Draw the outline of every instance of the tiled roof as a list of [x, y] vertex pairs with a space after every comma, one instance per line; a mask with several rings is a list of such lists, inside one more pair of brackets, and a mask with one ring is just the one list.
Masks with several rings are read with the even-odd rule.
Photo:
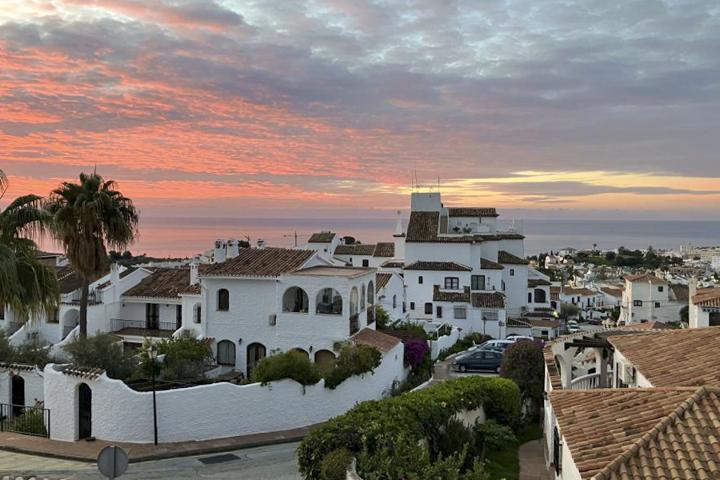
[[374, 257], [393, 257], [395, 253], [394, 244], [393, 242], [380, 242], [376, 244], [373, 254]]
[[[582, 479], [590, 479], [611, 465], [616, 459], [629, 451], [633, 445], [694, 394], [695, 389], [652, 389], [553, 390], [549, 396], [562, 435]], [[641, 475], [632, 479], [666, 478], [668, 479], [696, 477], [657, 477]], [[663, 448], [683, 448], [684, 441], [675, 445], [667, 445]]]
[[505, 297], [503, 294], [496, 292], [492, 293], [471, 293], [471, 302], [474, 308], [483, 308], [500, 309], [505, 308]]
[[592, 290], [584, 287], [581, 288], [563, 287], [561, 294], [571, 296], [577, 295], [584, 296], [593, 296], [597, 293]]
[[499, 216], [495, 208], [487, 208], [483, 207], [477, 208], [464, 208], [448, 208], [449, 216], [452, 217], [497, 217]]
[[533, 327], [544, 328], [559, 328], [561, 323], [557, 320], [543, 318], [530, 317], [522, 319]]
[[552, 283], [544, 279], [528, 279], [528, 288], [533, 288], [541, 286], [550, 286], [551, 284]]
[[656, 330], [660, 330], [673, 329], [668, 325], [659, 321], [645, 321], [647, 322], [633, 323], [615, 327], [612, 329], [623, 331], [628, 330], [633, 331]]
[[126, 297], [170, 298], [175, 298], [190, 288], [190, 272], [189, 268], [162, 268], [156, 270], [150, 275], [135, 286], [126, 291], [122, 296]]
[[185, 289], [181, 291], [181, 294], [194, 295], [200, 295], [201, 293], [201, 285], [199, 284], [196, 284], [192, 285], [188, 285]]
[[381, 267], [390, 268], [403, 268], [404, 266], [404, 262], [399, 260], [389, 260], [381, 264]]
[[69, 365], [64, 366], [59, 366], [60, 371], [66, 375], [79, 377], [85, 379], [94, 380], [100, 377], [100, 376], [106, 371], [100, 368], [88, 367]]
[[674, 297], [676, 301], [683, 302], [688, 302], [689, 298], [689, 286], [685, 285], [676, 284], [674, 285], [670, 285], [670, 290]]
[[600, 287], [600, 290], [605, 293], [609, 295], [617, 298], [621, 298], [623, 294], [623, 289], [621, 288], [607, 287]]
[[415, 211], [410, 214], [406, 238], [406, 241], [411, 243], [428, 242], [451, 243], [481, 243], [487, 241], [510, 240], [520, 240], [525, 238], [523, 235], [512, 232], [502, 232], [490, 234], [453, 234], [448, 231], [448, 216], [440, 216], [440, 212]]
[[410, 213], [406, 237], [406, 242], [418, 242], [437, 241], [438, 232], [439, 214], [438, 212], [425, 212], [415, 211]]
[[525, 265], [529, 263], [527, 260], [523, 259], [503, 250], [498, 252], [498, 262], [502, 264], [514, 264]]
[[480, 264], [480, 268], [490, 270], [490, 269], [497, 270], [503, 270], [504, 268], [502, 264], [493, 261], [485, 258], [481, 258]]
[[437, 271], [472, 271], [472, 268], [453, 262], [424, 261], [418, 261], [404, 267], [405, 270], [414, 270]]
[[37, 368], [33, 365], [23, 364], [10, 363], [0, 362], [0, 371], [31, 371]]
[[354, 342], [374, 347], [382, 353], [386, 353], [393, 349], [397, 345], [402, 342], [400, 339], [372, 329], [364, 328], [351, 337]]
[[58, 281], [61, 294], [68, 294], [82, 287], [82, 280], [72, 267], [68, 266], [56, 267], [56, 274]]
[[333, 232], [317, 232], [319, 233], [314, 233], [309, 237], [308, 243], [331, 243], [334, 238], [336, 234]]
[[506, 322], [506, 326], [509, 328], [511, 327], [520, 328], [529, 328], [532, 326], [527, 322], [519, 319], [513, 318], [508, 318]]
[[659, 278], [651, 273], [643, 273], [641, 274], [625, 276], [625, 280], [632, 282], [645, 282], [655, 284], [667, 284], [666, 281]]
[[654, 386], [720, 386], [720, 327], [709, 327], [698, 329], [676, 329], [661, 331], [613, 336], [608, 336], [608, 341], [637, 368], [640, 373]]
[[720, 419], [718, 415], [720, 408], [720, 391], [716, 388], [702, 387], [694, 392], [673, 411], [628, 448], [593, 478], [600, 480], [669, 479], [715, 479], [720, 477]]
[[334, 252], [335, 255], [355, 255], [372, 256], [375, 250], [376, 246], [375, 244], [354, 244], [350, 245], [341, 245], [337, 246]]
[[356, 278], [373, 273], [376, 269], [365, 267], [351, 267], [337, 266], [317, 265], [291, 272], [292, 275], [327, 277], [333, 277]]
[[433, 285], [433, 301], [442, 302], [447, 302], [470, 303], [470, 288], [466, 287], [461, 291], [441, 291], [439, 285]]
[[720, 288], [710, 288], [704, 289], [698, 291], [696, 295], [692, 297], [693, 304], [702, 307], [709, 307], [720, 308]]
[[208, 265], [199, 275], [208, 277], [217, 276], [254, 276], [275, 277], [298, 269], [310, 259], [316, 253], [311, 250], [298, 250], [278, 248], [265, 248], [261, 249], [245, 248], [240, 250], [239, 255], [222, 263]]
[[562, 389], [562, 382], [555, 358], [552, 349], [552, 343], [546, 343], [546, 344], [543, 350], [543, 354], [546, 368], [550, 381], [553, 390], [558, 390]]
[[376, 276], [376, 283], [375, 287], [377, 292], [379, 291], [386, 286], [392, 277], [393, 273], [377, 273]]

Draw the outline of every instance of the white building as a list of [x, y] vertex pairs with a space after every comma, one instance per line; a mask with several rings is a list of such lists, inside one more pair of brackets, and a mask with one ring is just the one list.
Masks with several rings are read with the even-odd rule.
[[689, 319], [689, 328], [702, 328], [707, 327], [720, 326], [720, 288], [709, 288], [697, 289], [695, 280], [693, 279], [690, 284]]
[[664, 280], [650, 273], [645, 273], [625, 277], [625, 288], [623, 294], [619, 323], [623, 324], [640, 323], [646, 321], [676, 322], [680, 321], [680, 311], [685, 304], [670, 299], [669, 284]]

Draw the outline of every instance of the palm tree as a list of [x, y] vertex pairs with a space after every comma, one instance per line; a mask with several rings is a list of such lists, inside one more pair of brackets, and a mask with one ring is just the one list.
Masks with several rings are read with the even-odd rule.
[[79, 183], [64, 182], [60, 187], [52, 191], [46, 208], [53, 216], [52, 228], [54, 236], [62, 245], [71, 264], [82, 280], [82, 286], [79, 324], [81, 337], [87, 337], [87, 309], [90, 283], [100, 277], [107, 271], [109, 264], [107, 249], [110, 248], [119, 251], [126, 249], [133, 241], [137, 234], [138, 214], [132, 201], [116, 189], [116, 183], [111, 180], [106, 181], [96, 173], [88, 174], [80, 173]]
[[[40, 262], [37, 257], [37, 246], [33, 240], [45, 231], [50, 223], [51, 217], [42, 207], [42, 198], [35, 195], [25, 195], [14, 200], [5, 209], [0, 211], [0, 309], [7, 305], [22, 317], [27, 318], [27, 314], [43, 311], [47, 312], [57, 307], [59, 299], [59, 291], [57, 279], [53, 268]], [[7, 178], [0, 170], [0, 199], [7, 186]]]

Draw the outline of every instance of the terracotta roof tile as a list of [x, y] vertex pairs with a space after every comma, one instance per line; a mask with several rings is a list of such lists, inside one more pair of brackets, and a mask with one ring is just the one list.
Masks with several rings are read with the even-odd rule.
[[450, 218], [451, 217], [497, 217], [499, 216], [495, 208], [486, 207], [472, 208], [460, 207], [458, 208], [448, 208]]
[[498, 252], [498, 262], [502, 264], [513, 264], [526, 265], [529, 263], [528, 261], [503, 250]]
[[331, 243], [334, 238], [337, 235], [333, 232], [319, 232], [317, 233], [313, 233], [308, 240], [308, 243]]
[[377, 273], [376, 276], [376, 283], [375, 287], [377, 292], [379, 291], [387, 285], [392, 277], [393, 273]]
[[480, 264], [480, 268], [490, 270], [490, 269], [497, 270], [503, 270], [504, 268], [502, 264], [493, 261], [485, 258], [481, 258]]
[[436, 241], [439, 230], [439, 212], [423, 212], [415, 211], [410, 213], [406, 237], [406, 242], [417, 242]]
[[551, 284], [552, 283], [544, 279], [528, 279], [528, 288], [535, 288], [541, 286], [550, 286]]
[[191, 287], [190, 282], [190, 268], [162, 268], [156, 270], [135, 286], [126, 291], [122, 296], [127, 297], [169, 298], [176, 298]]
[[265, 248], [261, 249], [245, 248], [240, 250], [239, 255], [222, 263], [208, 265], [199, 275], [208, 277], [217, 276], [254, 276], [275, 277], [299, 269], [316, 253], [311, 250], [298, 250], [278, 248]]
[[600, 290], [605, 293], [609, 295], [617, 298], [621, 298], [623, 294], [623, 288], [605, 287], [600, 287]]
[[631, 282], [644, 282], [656, 284], [668, 284], [665, 280], [659, 278], [651, 273], [641, 273], [641, 274], [625, 276], [624, 279]]
[[697, 329], [677, 329], [613, 336], [608, 336], [608, 341], [637, 368], [640, 373], [654, 386], [720, 386], [720, 330], [719, 326]]
[[697, 291], [699, 292], [696, 295], [692, 297], [693, 304], [702, 307], [716, 308], [720, 308], [720, 288], [708, 288]]
[[524, 328], [528, 328], [532, 326], [527, 322], [519, 319], [513, 318], [508, 318], [506, 322], [506, 326], [509, 327]]
[[400, 339], [372, 329], [364, 328], [351, 337], [351, 340], [357, 343], [367, 345], [375, 348], [381, 352], [386, 353], [393, 349], [397, 345], [402, 342]]
[[466, 287], [461, 291], [446, 291], [440, 290], [439, 285], [433, 285], [433, 301], [442, 302], [470, 303], [470, 288]]
[[529, 324], [534, 327], [541, 328], [559, 328], [561, 323], [557, 320], [542, 318], [536, 318], [530, 317], [528, 318], [523, 318], [523, 321]]
[[394, 243], [390, 242], [380, 242], [376, 244], [373, 254], [374, 257], [393, 257], [395, 253]]
[[353, 244], [351, 245], [341, 245], [337, 246], [334, 252], [335, 255], [354, 255], [373, 256], [376, 246], [375, 244]]
[[505, 308], [505, 296], [499, 292], [489, 293], [484, 293], [481, 292], [477, 293], [471, 293], [471, 302], [474, 308], [481, 308], [500, 309]]
[[414, 270], [437, 271], [472, 271], [472, 268], [453, 262], [420, 261], [418, 261], [404, 267], [405, 270]]
[[61, 294], [68, 294], [82, 287], [82, 280], [72, 267], [68, 266], [56, 267], [56, 274], [58, 281]]
[[573, 295], [588, 296], [592, 296], [596, 295], [596, 292], [590, 289], [583, 287], [581, 288], [563, 287], [561, 293], [564, 295], [575, 296]]
[[404, 262], [399, 260], [389, 260], [381, 264], [381, 267], [390, 268], [403, 268], [404, 266]]

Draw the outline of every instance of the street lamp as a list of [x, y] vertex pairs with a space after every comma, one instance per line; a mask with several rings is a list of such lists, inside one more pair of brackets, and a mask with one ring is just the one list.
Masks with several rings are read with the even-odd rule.
[[153, 404], [153, 416], [154, 438], [154, 445], [158, 445], [158, 436], [157, 413], [156, 386], [156, 373], [155, 368], [158, 361], [163, 362], [165, 355], [158, 355], [157, 347], [153, 344], [148, 348], [148, 355], [151, 361]]

